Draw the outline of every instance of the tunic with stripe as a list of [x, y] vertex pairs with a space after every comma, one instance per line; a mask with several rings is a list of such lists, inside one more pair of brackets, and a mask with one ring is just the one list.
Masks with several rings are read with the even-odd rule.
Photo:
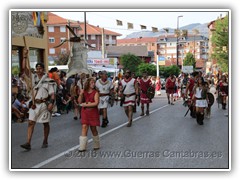
[[129, 106], [134, 106], [135, 104], [136, 99], [135, 84], [137, 83], [136, 79], [132, 78], [128, 79], [123, 79], [121, 82], [121, 84], [123, 88], [125, 87], [124, 91], [123, 92], [124, 96], [125, 94], [125, 100], [123, 104], [124, 107]]

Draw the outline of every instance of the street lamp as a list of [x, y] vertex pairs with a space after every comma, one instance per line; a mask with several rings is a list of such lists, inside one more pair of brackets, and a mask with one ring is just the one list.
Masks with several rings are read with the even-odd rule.
[[177, 37], [176, 50], [176, 54], [177, 66], [179, 66], [178, 59], [178, 55], [179, 55], [178, 51], [179, 45], [178, 47], [179, 39], [179, 34], [180, 36], [179, 29], [179, 18], [184, 16], [182, 15], [181, 15], [177, 17]]

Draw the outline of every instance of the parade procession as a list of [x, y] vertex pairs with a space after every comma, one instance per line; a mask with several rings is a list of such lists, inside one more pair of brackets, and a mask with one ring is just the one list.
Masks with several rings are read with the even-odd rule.
[[[212, 62], [203, 59], [208, 55], [201, 55], [200, 51], [188, 50], [194, 61], [192, 65], [186, 63], [187, 53], [178, 57], [178, 53], [186, 51], [182, 48], [189, 44], [193, 48], [208, 46], [205, 39], [201, 36], [188, 34], [189, 40], [183, 35], [169, 35], [167, 31], [156, 39], [156, 50], [151, 57], [147, 47], [107, 44], [111, 42], [124, 43], [135, 41], [140, 42], [151, 38], [146, 37], [127, 39], [117, 39], [121, 34], [86, 23], [63, 18], [53, 12], [27, 11], [17, 11], [11, 10], [12, 64], [18, 58], [18, 65], [12, 65], [11, 112], [10, 122], [11, 138], [11, 169], [98, 169], [130, 168], [161, 169], [229, 169], [229, 120], [231, 91], [230, 86], [231, 80], [228, 65], [217, 64], [217, 56], [212, 56]], [[177, 38], [177, 55], [166, 55], [163, 62], [160, 57], [164, 57], [159, 52], [166, 51], [167, 41]], [[208, 28], [216, 27], [220, 21], [224, 21], [228, 16], [208, 21]], [[180, 42], [186, 40], [186, 44], [182, 46]], [[83, 17], [88, 17], [88, 13], [84, 12]], [[117, 20], [118, 26], [124, 22]], [[49, 64], [53, 58], [55, 64]], [[150, 44], [155, 46], [152, 38]], [[61, 69], [63, 65], [68, 69]]]

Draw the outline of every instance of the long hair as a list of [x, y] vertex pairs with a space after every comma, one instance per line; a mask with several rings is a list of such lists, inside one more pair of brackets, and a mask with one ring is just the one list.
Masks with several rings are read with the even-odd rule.
[[[88, 78], [84, 85], [84, 91], [88, 91], [90, 87], [90, 82], [93, 80], [95, 83], [95, 79], [91, 77], [92, 78]], [[94, 88], [95, 90], [95, 87]]]

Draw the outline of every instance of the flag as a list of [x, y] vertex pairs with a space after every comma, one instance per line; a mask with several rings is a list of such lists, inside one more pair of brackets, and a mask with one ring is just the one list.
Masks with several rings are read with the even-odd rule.
[[118, 26], [122, 26], [123, 25], [122, 22], [123, 21], [117, 20], [116, 21]]
[[45, 21], [45, 17], [44, 12], [41, 12], [41, 16], [40, 14], [41, 18], [41, 24], [44, 25]]
[[133, 23], [127, 23], [128, 25], [128, 29], [133, 29]]
[[37, 14], [36, 13], [38, 12], [32, 12], [32, 17], [34, 25], [35, 27], [37, 24]]
[[37, 26], [40, 27], [41, 25], [41, 12], [37, 12]]
[[146, 29], [148, 28], [144, 25], [140, 25], [141, 29]]
[[167, 33], [169, 32], [169, 29], [167, 28], [162, 29]]
[[152, 27], [152, 32], [158, 32], [158, 28], [154, 27]]
[[32, 12], [32, 17], [34, 25], [34, 26], [41, 27], [42, 27], [45, 22], [44, 20], [45, 18], [44, 12]]

